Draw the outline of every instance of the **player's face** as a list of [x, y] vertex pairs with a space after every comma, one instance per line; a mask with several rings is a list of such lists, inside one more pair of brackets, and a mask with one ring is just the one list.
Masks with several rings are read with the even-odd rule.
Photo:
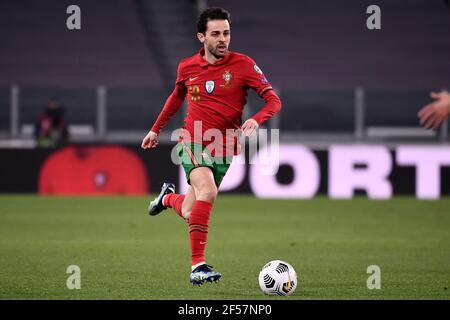
[[220, 59], [224, 57], [228, 51], [228, 49], [230, 42], [230, 26], [228, 20], [211, 20], [207, 22], [207, 27], [206, 31], [204, 35], [199, 33], [198, 36], [199, 40], [204, 44], [206, 50], [208, 50], [216, 59]]

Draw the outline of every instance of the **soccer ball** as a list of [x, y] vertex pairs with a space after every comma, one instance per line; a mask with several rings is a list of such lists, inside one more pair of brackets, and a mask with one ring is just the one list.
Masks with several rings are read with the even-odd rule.
[[297, 286], [297, 275], [293, 267], [289, 263], [282, 261], [278, 260], [274, 260], [267, 263], [262, 269], [259, 274], [259, 284], [261, 289], [265, 294], [270, 295], [278, 295], [282, 296], [291, 295], [295, 290]]

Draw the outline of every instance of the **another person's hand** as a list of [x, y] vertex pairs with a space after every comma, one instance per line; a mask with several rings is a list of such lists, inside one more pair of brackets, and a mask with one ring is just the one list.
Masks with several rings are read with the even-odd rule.
[[158, 136], [155, 132], [151, 131], [149, 131], [149, 132], [144, 138], [141, 145], [141, 148], [146, 149], [151, 148], [155, 148], [158, 144], [157, 136]]
[[418, 116], [420, 120], [420, 124], [427, 129], [438, 129], [444, 120], [448, 118], [450, 114], [450, 93], [445, 91], [438, 92], [440, 93], [433, 92], [429, 95], [434, 99], [438, 99], [425, 106], [419, 111]]
[[259, 126], [258, 122], [255, 120], [251, 118], [247, 120], [246, 120], [242, 126], [241, 127], [242, 130], [245, 136], [250, 136]]

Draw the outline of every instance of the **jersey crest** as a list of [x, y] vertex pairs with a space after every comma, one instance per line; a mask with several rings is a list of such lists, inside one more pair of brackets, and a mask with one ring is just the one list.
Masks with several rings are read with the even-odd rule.
[[233, 76], [231, 72], [231, 71], [228, 70], [223, 73], [222, 77], [225, 82], [225, 84], [220, 86], [224, 87], [229, 87], [231, 86], [231, 82], [233, 78]]

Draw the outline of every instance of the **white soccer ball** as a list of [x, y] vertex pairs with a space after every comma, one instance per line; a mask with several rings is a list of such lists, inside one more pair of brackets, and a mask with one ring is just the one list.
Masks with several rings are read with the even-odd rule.
[[282, 261], [278, 260], [274, 260], [267, 263], [262, 269], [259, 274], [259, 284], [261, 289], [265, 294], [270, 295], [278, 295], [282, 296], [291, 295], [295, 290], [297, 286], [297, 275], [293, 267], [289, 263]]

